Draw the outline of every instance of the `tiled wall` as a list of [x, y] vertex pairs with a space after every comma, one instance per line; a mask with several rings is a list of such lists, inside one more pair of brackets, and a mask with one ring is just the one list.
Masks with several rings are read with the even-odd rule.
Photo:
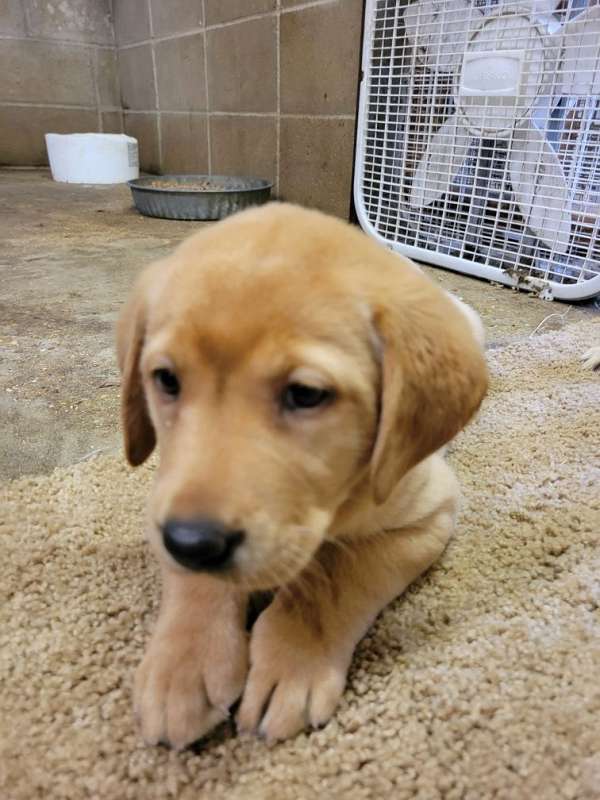
[[273, 179], [277, 196], [344, 216], [348, 214], [353, 153], [354, 122], [363, 0], [147, 0], [114, 0], [114, 16], [125, 131], [139, 139], [142, 168], [152, 172], [188, 171], [255, 175]]
[[363, 0], [0, 0], [0, 164], [46, 164], [44, 132], [125, 131], [139, 139], [142, 169], [153, 173], [182, 171], [254, 175], [272, 179], [276, 196], [346, 216], [348, 212], [353, 153], [354, 122]]
[[[31, 165], [47, 163], [43, 133], [48, 132], [99, 131], [122, 130], [116, 52], [109, 0], [0, 0], [0, 164]], [[128, 0], [136, 5], [139, 0]]]

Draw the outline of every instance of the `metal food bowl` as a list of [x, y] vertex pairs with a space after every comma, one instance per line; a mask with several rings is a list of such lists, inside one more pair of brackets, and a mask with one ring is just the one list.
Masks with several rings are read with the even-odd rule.
[[272, 183], [262, 179], [213, 175], [172, 174], [159, 176], [149, 176], [130, 181], [128, 185], [131, 189], [135, 206], [140, 213], [147, 216], [181, 220], [217, 220], [250, 206], [263, 204], [269, 201]]

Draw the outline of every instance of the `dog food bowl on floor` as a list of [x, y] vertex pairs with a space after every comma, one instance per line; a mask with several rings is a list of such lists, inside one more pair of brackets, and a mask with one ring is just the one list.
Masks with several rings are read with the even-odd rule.
[[142, 214], [147, 216], [181, 220], [217, 220], [250, 206], [263, 204], [269, 201], [272, 183], [264, 179], [213, 175], [172, 174], [168, 175], [143, 177], [129, 182], [135, 206]]

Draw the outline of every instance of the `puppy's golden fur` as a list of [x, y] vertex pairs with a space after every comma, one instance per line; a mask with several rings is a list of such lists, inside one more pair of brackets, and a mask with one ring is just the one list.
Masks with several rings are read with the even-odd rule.
[[583, 364], [584, 368], [592, 370], [596, 370], [600, 368], [600, 345], [596, 345], [592, 347], [582, 355], [581, 359], [584, 363]]
[[[394, 256], [345, 223], [289, 205], [274, 204], [237, 215], [200, 232], [142, 274], [118, 325], [118, 355], [123, 377], [123, 424], [127, 457], [134, 466], [143, 462], [159, 442], [160, 462], [149, 506], [149, 537], [163, 568], [163, 600], [157, 627], [136, 678], [135, 701], [145, 739], [183, 747], [223, 720], [241, 695], [239, 728], [261, 733], [271, 741], [291, 736], [307, 725], [325, 724], [341, 696], [353, 650], [379, 611], [434, 562], [444, 548], [453, 529], [458, 497], [457, 481], [438, 452], [473, 416], [486, 392], [487, 374], [476, 322], [407, 260]], [[230, 569], [217, 575], [186, 571], [173, 561], [163, 546], [160, 528], [167, 518], [191, 519], [213, 517], [247, 533]], [[286, 411], [280, 397], [291, 382], [329, 390], [332, 401], [311, 410]], [[274, 600], [259, 617], [248, 640], [244, 625], [248, 594], [255, 589], [275, 589]], [[154, 370], [168, 368], [178, 376], [180, 396], [168, 398], [153, 381]]]

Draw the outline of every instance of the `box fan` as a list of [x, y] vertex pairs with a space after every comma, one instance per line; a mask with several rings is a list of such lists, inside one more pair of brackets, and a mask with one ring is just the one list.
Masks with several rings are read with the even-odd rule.
[[544, 297], [578, 301], [600, 294], [600, 6], [586, 0], [416, 0], [366, 0], [365, 24], [354, 187], [355, 206], [363, 228], [386, 245], [410, 257], [513, 286], [534, 290]]

